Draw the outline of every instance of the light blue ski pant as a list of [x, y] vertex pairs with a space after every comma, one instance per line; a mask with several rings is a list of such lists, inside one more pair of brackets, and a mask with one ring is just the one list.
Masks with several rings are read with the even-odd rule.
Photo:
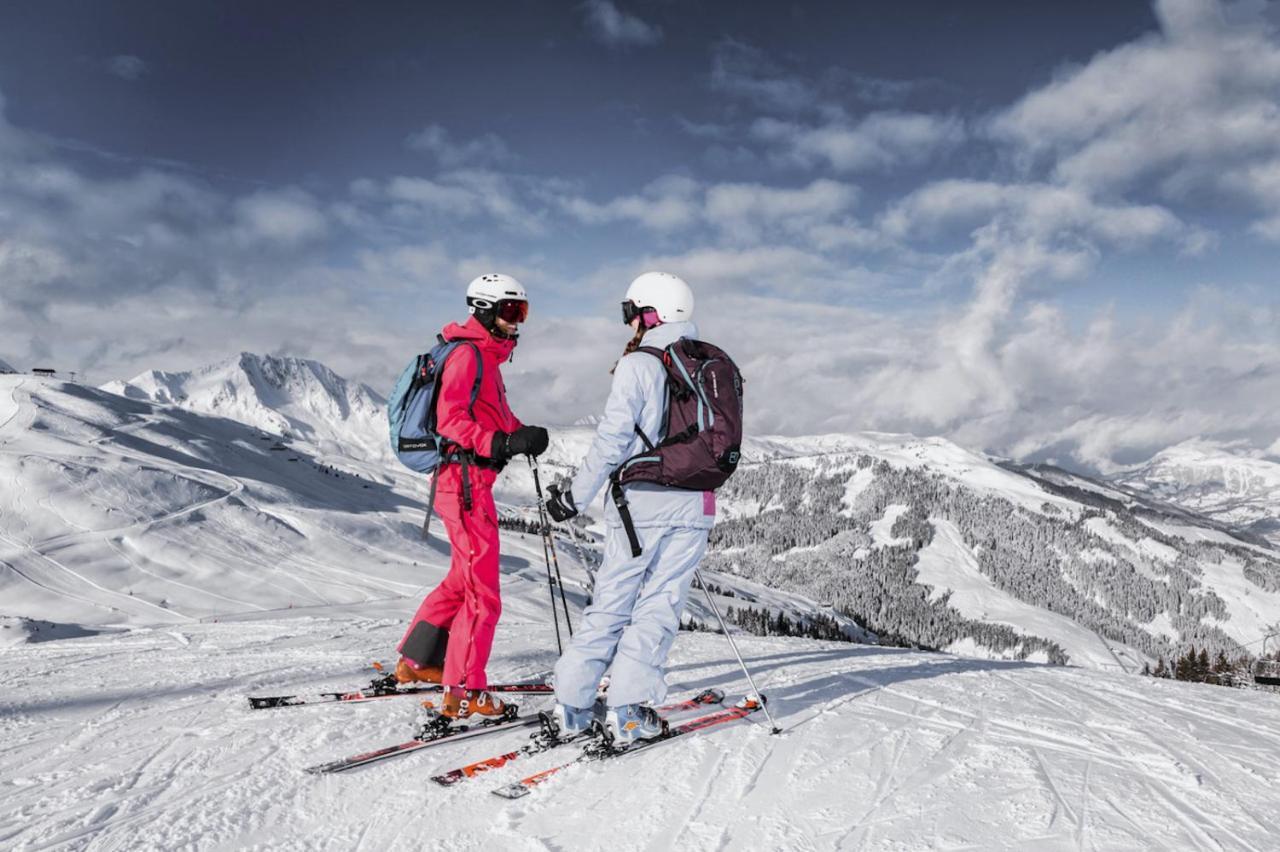
[[607, 530], [603, 563], [596, 576], [592, 604], [585, 609], [577, 631], [555, 667], [555, 691], [558, 702], [578, 709], [593, 706], [600, 678], [611, 669], [607, 701], [611, 707], [640, 703], [661, 704], [667, 695], [664, 664], [679, 627], [680, 619], [695, 571], [707, 549], [709, 530], [701, 528], [640, 527], [636, 530], [644, 552], [633, 558], [626, 534], [620, 527]]

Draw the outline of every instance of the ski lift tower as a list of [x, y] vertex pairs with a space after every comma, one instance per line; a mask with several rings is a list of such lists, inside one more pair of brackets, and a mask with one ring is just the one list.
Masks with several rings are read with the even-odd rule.
[[1280, 631], [1266, 635], [1263, 640], [1262, 652], [1258, 660], [1253, 664], [1253, 677], [1255, 684], [1270, 686], [1280, 686], [1280, 660], [1270, 660], [1266, 658], [1267, 648], [1267, 642], [1274, 637], [1280, 636]]

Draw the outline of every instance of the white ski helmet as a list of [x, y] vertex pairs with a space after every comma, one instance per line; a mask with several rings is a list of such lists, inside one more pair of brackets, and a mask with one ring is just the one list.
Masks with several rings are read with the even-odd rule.
[[686, 282], [673, 274], [662, 272], [645, 272], [632, 281], [626, 293], [626, 300], [633, 303], [639, 308], [653, 308], [662, 322], [686, 321], [693, 319], [694, 297], [692, 290]]
[[511, 276], [499, 273], [489, 273], [476, 278], [468, 285], [466, 301], [470, 313], [493, 335], [501, 339], [515, 339], [518, 335], [513, 331], [503, 331], [496, 322], [499, 317], [508, 323], [517, 324], [524, 322], [528, 314], [528, 299], [523, 285]]
[[511, 276], [499, 273], [488, 273], [480, 276], [471, 281], [466, 292], [467, 303], [474, 313], [474, 308], [486, 309], [494, 307], [500, 301], [506, 299], [527, 301], [526, 292], [522, 284]]

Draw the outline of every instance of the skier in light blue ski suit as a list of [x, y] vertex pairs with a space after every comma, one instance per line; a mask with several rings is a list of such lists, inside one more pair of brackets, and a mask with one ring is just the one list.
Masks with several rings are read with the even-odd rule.
[[[606, 722], [615, 737], [624, 741], [659, 733], [658, 721], [648, 708], [663, 701], [667, 692], [664, 667], [697, 566], [704, 555], [715, 516], [715, 493], [670, 488], [650, 483], [630, 483], [623, 488], [643, 554], [634, 558], [618, 512], [606, 490], [604, 513], [607, 531], [603, 562], [596, 575], [592, 604], [586, 608], [579, 628], [555, 668], [556, 717], [563, 734], [584, 729], [589, 722], [601, 676], [611, 669]], [[629, 351], [616, 365], [610, 394], [593, 442], [569, 489], [551, 488], [548, 508], [557, 520], [567, 519], [593, 499], [617, 467], [646, 448], [637, 428], [655, 445], [662, 440], [668, 378], [662, 362], [650, 353]], [[691, 320], [694, 298], [683, 280], [664, 273], [645, 273], [630, 286], [623, 314], [637, 330], [636, 346], [643, 328], [643, 346], [662, 348], [683, 337], [697, 337], [697, 329]]]

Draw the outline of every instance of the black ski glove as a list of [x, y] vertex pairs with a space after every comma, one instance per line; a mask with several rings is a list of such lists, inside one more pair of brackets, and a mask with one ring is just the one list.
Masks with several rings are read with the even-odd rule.
[[491, 456], [496, 459], [507, 460], [519, 455], [537, 456], [545, 452], [549, 444], [549, 434], [545, 428], [536, 426], [523, 426], [511, 433], [496, 433], [493, 440]]
[[568, 485], [561, 490], [560, 485], [552, 484], [548, 489], [549, 496], [546, 503], [547, 511], [556, 522], [563, 522], [575, 516], [579, 513]]

